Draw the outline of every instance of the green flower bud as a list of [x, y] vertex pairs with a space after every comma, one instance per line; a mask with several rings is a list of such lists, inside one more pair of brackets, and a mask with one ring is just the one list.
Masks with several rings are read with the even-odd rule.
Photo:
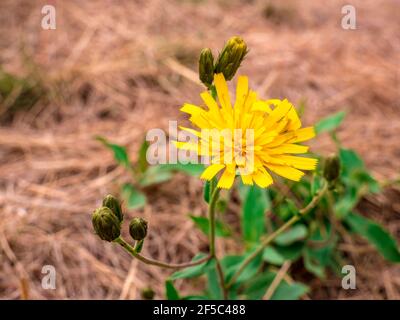
[[147, 233], [147, 228], [148, 224], [146, 220], [142, 218], [136, 217], [135, 216], [130, 223], [129, 228], [129, 232], [131, 236], [133, 239], [138, 241], [142, 240], [146, 237]]
[[144, 300], [153, 300], [155, 295], [155, 293], [153, 289], [149, 287], [148, 288], [144, 288], [141, 292], [141, 295]]
[[102, 206], [107, 207], [116, 215], [120, 222], [122, 222], [123, 218], [123, 216], [121, 206], [119, 200], [112, 195], [108, 194], [103, 200]]
[[210, 87], [213, 81], [214, 73], [214, 60], [213, 55], [210, 49], [206, 48], [201, 51], [199, 61], [199, 77], [203, 84], [207, 86], [208, 87]]
[[222, 51], [219, 55], [215, 66], [214, 73], [223, 73], [226, 80], [231, 80], [234, 76], [240, 66], [240, 65], [248, 51], [247, 50], [247, 46], [243, 39], [236, 36], [229, 39], [225, 45]]
[[102, 207], [95, 210], [92, 216], [92, 223], [95, 231], [98, 236], [103, 240], [111, 242], [118, 238], [120, 235], [121, 228], [120, 226], [120, 222], [118, 218], [108, 207]]
[[340, 174], [340, 161], [337, 155], [333, 155], [325, 159], [323, 174], [326, 180], [331, 183], [336, 181]]

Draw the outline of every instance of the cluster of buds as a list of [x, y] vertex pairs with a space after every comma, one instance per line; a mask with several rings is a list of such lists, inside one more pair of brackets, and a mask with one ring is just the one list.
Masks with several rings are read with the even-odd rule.
[[214, 64], [214, 58], [210, 48], [202, 49], [199, 60], [199, 77], [203, 84], [210, 88], [212, 84], [214, 76], [214, 73], [223, 73], [226, 80], [231, 80], [234, 76], [248, 51], [246, 44], [242, 38], [235, 36], [227, 41]]
[[340, 175], [340, 167], [341, 169], [340, 161], [339, 157], [337, 155], [333, 155], [325, 159], [325, 161], [323, 171], [323, 175], [324, 177], [328, 182], [331, 187], [334, 187]]
[[[93, 212], [92, 219], [92, 224], [96, 234], [103, 240], [111, 242], [117, 240], [121, 234], [121, 227], [124, 215], [123, 215], [120, 201], [112, 195], [107, 195], [103, 200], [102, 207], [98, 208]], [[129, 231], [133, 239], [137, 241], [143, 241], [147, 234], [147, 221], [142, 218], [136, 218], [138, 217], [132, 219], [129, 227]]]

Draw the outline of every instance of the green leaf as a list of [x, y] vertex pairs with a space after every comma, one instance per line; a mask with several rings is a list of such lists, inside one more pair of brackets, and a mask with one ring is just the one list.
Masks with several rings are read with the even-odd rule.
[[338, 199], [334, 205], [334, 211], [337, 218], [341, 219], [345, 217], [349, 214], [350, 214], [359, 201], [360, 199], [359, 189], [357, 187], [349, 185], [346, 189], [343, 195]]
[[[247, 284], [244, 292], [248, 299], [255, 300], [259, 300], [263, 298], [276, 276], [275, 272], [268, 271], [256, 276], [250, 280]], [[273, 300], [294, 300], [298, 299], [302, 296], [309, 291], [309, 288], [303, 284], [296, 282], [289, 284], [284, 280], [281, 281], [275, 290], [270, 299]]]
[[347, 185], [352, 185], [360, 189], [364, 186], [368, 187], [369, 192], [376, 193], [380, 191], [380, 187], [378, 182], [372, 177], [365, 166], [364, 162], [361, 158], [355, 151], [348, 149], [341, 148], [339, 151], [339, 155], [342, 165], [341, 176], [341, 180]]
[[136, 209], [144, 207], [146, 204], [146, 197], [142, 192], [138, 190], [132, 185], [127, 183], [122, 186], [122, 195], [126, 202], [127, 207], [130, 209]]
[[168, 300], [180, 300], [180, 296], [172, 281], [171, 280], [167, 280], [165, 283], [166, 296]]
[[283, 246], [275, 245], [274, 247], [277, 252], [286, 260], [294, 261], [301, 257], [305, 243], [304, 241], [300, 241], [292, 244], [288, 246]]
[[259, 241], [260, 237], [265, 231], [265, 214], [266, 210], [270, 208], [270, 200], [267, 194], [265, 189], [262, 189], [256, 186], [249, 187], [245, 196], [244, 201], [242, 208], [242, 222], [241, 220], [243, 237], [246, 242], [251, 242], [255, 243]]
[[140, 172], [142, 172], [142, 173], [146, 171], [149, 165], [147, 161], [147, 157], [146, 157], [149, 146], [150, 145], [148, 141], [146, 140], [144, 140], [141, 145], [139, 150], [138, 165]]
[[309, 287], [301, 283], [296, 282], [289, 284], [285, 281], [281, 281], [281, 282], [273, 294], [271, 298], [271, 300], [296, 300], [298, 299], [308, 292], [309, 292]]
[[[245, 258], [253, 252], [249, 251], [248, 253], [242, 256], [225, 256], [221, 261], [222, 266], [226, 280], [228, 283], [234, 274], [238, 269]], [[261, 267], [263, 262], [262, 257], [262, 252], [252, 260], [244, 269], [239, 276], [236, 281], [237, 284], [244, 282], [253, 277], [259, 271]]]
[[207, 273], [207, 277], [208, 281], [207, 289], [210, 299], [217, 300], [222, 300], [223, 298], [223, 292], [220, 286], [218, 274], [216, 265], [214, 267], [210, 269]]
[[221, 213], [225, 213], [227, 209], [228, 205], [228, 202], [224, 199], [218, 199], [217, 203], [216, 204], [216, 211]]
[[316, 172], [314, 172], [311, 186], [311, 195], [315, 195], [322, 187], [323, 183], [323, 178]]
[[128, 154], [127, 153], [126, 148], [117, 144], [110, 143], [106, 138], [97, 135], [96, 139], [113, 152], [114, 156], [114, 158], [117, 162], [118, 164], [123, 166], [127, 168], [130, 168], [131, 166]]
[[282, 246], [286, 246], [291, 244], [297, 241], [303, 240], [306, 238], [307, 234], [307, 227], [301, 224], [297, 224], [287, 231], [284, 232], [275, 238], [275, 243]]
[[285, 258], [273, 247], [272, 246], [268, 246], [264, 249], [263, 254], [263, 260], [269, 263], [276, 265], [281, 265], [285, 262]]
[[210, 199], [210, 192], [211, 182], [207, 180], [204, 185], [203, 193], [203, 197], [206, 203], [209, 203]]
[[351, 172], [357, 169], [362, 169], [364, 168], [364, 164], [363, 160], [359, 157], [355, 151], [348, 149], [341, 148], [339, 151], [339, 156], [343, 167], [342, 169], [342, 173], [344, 176], [348, 176]]
[[305, 269], [314, 274], [318, 277], [322, 279], [325, 277], [325, 267], [332, 267], [334, 263], [336, 251], [335, 251], [338, 238], [329, 222], [326, 222], [323, 226], [319, 225], [314, 231], [309, 238], [310, 240], [324, 245], [314, 247], [312, 246], [305, 246], [303, 254]]
[[370, 242], [383, 256], [386, 260], [393, 262], [400, 262], [400, 255], [399, 248], [394, 238], [383, 227], [372, 220], [366, 218], [356, 213], [352, 213], [347, 216], [345, 220], [352, 230], [360, 235]]
[[343, 120], [346, 114], [343, 110], [340, 112], [336, 113], [325, 118], [319, 121], [315, 126], [315, 130], [317, 134], [320, 134], [324, 132], [330, 132], [337, 129], [339, 127]]
[[[191, 215], [189, 216], [196, 225], [205, 235], [209, 235], [209, 220], [208, 218]], [[216, 220], [215, 231], [216, 236], [223, 237], [227, 237], [231, 236], [231, 233], [229, 229], [225, 224], [218, 220]]]
[[271, 284], [275, 278], [276, 274], [275, 272], [266, 271], [266, 272], [256, 276], [249, 281], [246, 285], [244, 292], [248, 299], [253, 300], [260, 300], [265, 294], [268, 288]]
[[[186, 268], [178, 271], [172, 274], [170, 278], [172, 280], [198, 277], [202, 275], [215, 265], [215, 260], [210, 260], [205, 262], [198, 265]], [[192, 261], [196, 261], [205, 257], [206, 256], [204, 253], [200, 253], [194, 257]]]
[[172, 175], [170, 171], [166, 171], [160, 166], [162, 165], [155, 165], [157, 166], [152, 166], [150, 167], [144, 172], [142, 177], [139, 182], [142, 187], [147, 187], [153, 185], [159, 184], [167, 181], [171, 179]]
[[304, 262], [304, 266], [306, 270], [315, 275], [321, 279], [325, 279], [325, 267], [320, 265], [317, 259], [315, 259], [312, 255], [312, 253], [307, 247], [304, 251], [303, 256]]
[[339, 155], [342, 166], [340, 179], [344, 186], [344, 190], [335, 202], [334, 209], [336, 216], [340, 219], [342, 219], [348, 215], [356, 207], [362, 196], [369, 192], [375, 193], [380, 191], [380, 187], [378, 183], [368, 172], [362, 159], [353, 150], [341, 148], [339, 150]]
[[182, 172], [188, 175], [197, 177], [201, 175], [201, 174], [204, 170], [204, 165], [202, 164], [194, 164], [190, 163], [186, 164], [180, 163], [176, 163], [178, 164], [165, 164], [159, 165], [163, 170], [170, 171], [175, 171]]

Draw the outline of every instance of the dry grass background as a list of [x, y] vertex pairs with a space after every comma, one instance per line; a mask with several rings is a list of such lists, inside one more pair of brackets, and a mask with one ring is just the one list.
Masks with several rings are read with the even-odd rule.
[[[240, 72], [250, 76], [251, 85], [264, 97], [287, 97], [294, 102], [307, 101], [305, 122], [310, 124], [335, 110], [347, 110], [348, 116], [338, 135], [346, 145], [360, 152], [378, 179], [391, 179], [399, 174], [400, 148], [398, 133], [400, 129], [399, 82], [400, 29], [398, 24], [399, 0], [329, 1], [242, 1], [236, 0], [198, 1], [27, 1], [3, 0], [0, 4], [0, 64], [7, 71], [22, 77], [33, 77], [48, 93], [29, 111], [19, 110], [13, 117], [3, 121], [0, 130], [0, 298], [75, 298], [138, 299], [143, 288], [150, 286], [156, 291], [156, 298], [163, 298], [163, 281], [170, 272], [137, 263], [119, 248], [99, 240], [92, 232], [90, 214], [106, 193], [117, 192], [119, 184], [129, 179], [123, 170], [115, 166], [111, 154], [92, 138], [99, 133], [113, 141], [127, 146], [133, 159], [146, 131], [152, 128], [167, 128], [169, 120], [185, 121], [177, 109], [185, 101], [199, 102], [200, 87], [196, 78], [197, 56], [201, 47], [208, 46], [217, 51], [229, 36], [242, 35], [251, 50]], [[128, 211], [127, 216], [141, 215], [149, 220], [151, 230], [143, 253], [164, 260], [179, 262], [187, 261], [201, 249], [206, 250], [206, 240], [185, 216], [189, 212], [200, 214], [205, 208], [199, 199], [202, 187], [197, 179], [177, 175], [172, 181], [146, 191], [151, 202], [143, 211]], [[313, 288], [310, 298], [357, 298], [400, 299], [400, 268], [383, 261], [374, 250], [361, 241], [346, 239], [342, 246], [357, 269], [357, 290], [350, 293], [340, 289], [340, 279], [331, 276], [325, 283], [314, 279], [309, 283]], [[365, 199], [359, 210], [381, 222], [400, 240], [400, 191], [394, 187], [375, 197]], [[342, 4], [354, 4], [357, 10], [357, 31], [347, 31], [340, 27]], [[52, 31], [41, 30], [41, 6], [52, 3], [57, 9], [57, 29]], [[42, 265], [53, 264], [57, 271], [57, 290], [41, 289]], [[311, 145], [316, 152], [326, 153], [333, 149], [328, 139], [320, 137]], [[240, 250], [235, 243], [218, 244], [219, 253]], [[201, 288], [201, 283], [177, 283], [185, 291]], [[239, 213], [237, 207], [231, 207], [233, 223]]]

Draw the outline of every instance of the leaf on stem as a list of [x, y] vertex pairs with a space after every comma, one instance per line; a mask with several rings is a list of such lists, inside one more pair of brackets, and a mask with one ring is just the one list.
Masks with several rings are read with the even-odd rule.
[[188, 175], [197, 177], [201, 175], [201, 174], [204, 170], [204, 165], [200, 164], [194, 164], [190, 163], [186, 164], [180, 163], [176, 163], [178, 164], [163, 164], [159, 165], [161, 169], [168, 171], [173, 171], [180, 172], [184, 173]]
[[130, 209], [138, 209], [144, 207], [146, 204], [146, 196], [132, 185], [128, 183], [122, 186], [122, 195], [126, 203], [126, 206]]
[[[248, 299], [254, 300], [258, 300], [262, 299], [273, 282], [277, 274], [276, 272], [266, 271], [250, 280], [247, 284], [244, 292]], [[274, 291], [270, 299], [273, 300], [296, 300], [298, 299], [309, 291], [308, 287], [302, 283], [296, 282], [289, 284], [283, 279], [282, 279]]]
[[138, 165], [139, 171], [143, 173], [144, 172], [146, 171], [149, 165], [147, 161], [147, 156], [146, 158], [148, 148], [149, 148], [150, 143], [146, 140], [144, 140], [141, 145], [139, 150], [138, 161]]
[[[206, 271], [213, 267], [215, 264], [215, 260], [212, 259], [203, 263], [180, 270], [172, 274], [170, 278], [171, 280], [182, 279], [193, 278], [198, 277], [206, 273]], [[205, 257], [206, 256], [204, 253], [200, 253], [194, 257], [192, 261], [196, 261]]]
[[331, 132], [337, 129], [343, 121], [346, 114], [343, 110], [340, 112], [336, 113], [320, 120], [315, 126], [315, 130], [317, 134], [320, 134], [324, 132]]
[[207, 181], [209, 180], [205, 181], [204, 186], [203, 193], [203, 197], [205, 201], [205, 202], [209, 204], [210, 198], [211, 181]]
[[[192, 215], [189, 216], [195, 224], [205, 235], [209, 235], [209, 219], [205, 217], [201, 217]], [[218, 220], [216, 220], [215, 227], [215, 232], [216, 236], [223, 237], [227, 237], [231, 236], [231, 232], [228, 226], [222, 222]]]
[[306, 226], [302, 224], [296, 224], [290, 229], [282, 233], [275, 238], [274, 242], [279, 245], [284, 246], [290, 245], [291, 244], [297, 241], [304, 240], [306, 237], [308, 232]]
[[383, 257], [389, 261], [398, 263], [400, 260], [400, 255], [399, 248], [395, 240], [382, 226], [375, 222], [360, 215], [355, 213], [351, 213], [345, 219], [346, 223], [350, 226], [351, 230], [357, 233], [363, 237], [371, 243], [383, 256]]
[[265, 218], [266, 210], [270, 208], [270, 200], [266, 190], [260, 188], [256, 186], [246, 187], [241, 185], [241, 192], [243, 200], [242, 211], [242, 217], [241, 221], [243, 237], [246, 242], [253, 243], [257, 243], [260, 239], [261, 235], [265, 232]]
[[165, 182], [171, 179], [172, 175], [171, 171], [166, 170], [160, 165], [155, 165], [157, 166], [152, 166], [148, 168], [147, 169], [143, 174], [139, 182], [142, 187], [147, 187]]
[[97, 136], [96, 139], [113, 152], [114, 156], [114, 158], [118, 164], [123, 166], [126, 168], [131, 168], [130, 160], [125, 147], [121, 146], [117, 144], [110, 143], [107, 139], [101, 136]]
[[165, 283], [165, 286], [166, 296], [168, 300], [180, 300], [180, 296], [172, 281], [171, 280], [167, 280]]

